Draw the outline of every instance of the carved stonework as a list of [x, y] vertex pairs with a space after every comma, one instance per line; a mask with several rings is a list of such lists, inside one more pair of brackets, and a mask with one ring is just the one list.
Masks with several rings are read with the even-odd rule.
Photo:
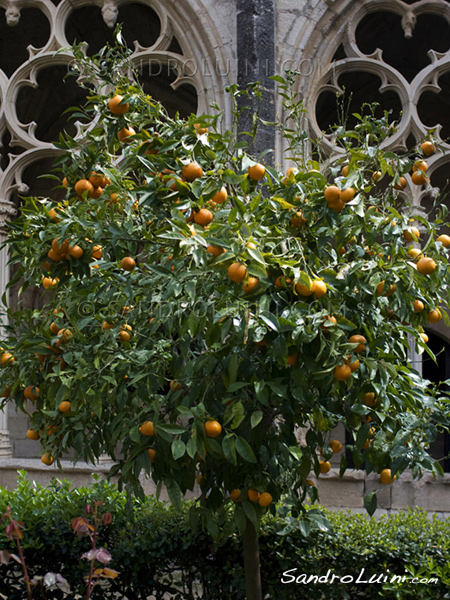
[[108, 27], [113, 28], [116, 23], [118, 15], [118, 8], [116, 3], [112, 0], [105, 0], [103, 4], [102, 11], [102, 15], [105, 22]]
[[19, 3], [15, 0], [8, 0], [6, 7], [5, 14], [7, 25], [11, 27], [14, 27], [18, 25], [20, 18], [20, 10]]

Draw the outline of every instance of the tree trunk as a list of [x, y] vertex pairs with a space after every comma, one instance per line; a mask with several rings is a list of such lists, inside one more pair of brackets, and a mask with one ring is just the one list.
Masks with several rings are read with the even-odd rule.
[[262, 600], [260, 568], [259, 546], [258, 535], [254, 526], [248, 519], [243, 536], [244, 572], [245, 570], [246, 600]]

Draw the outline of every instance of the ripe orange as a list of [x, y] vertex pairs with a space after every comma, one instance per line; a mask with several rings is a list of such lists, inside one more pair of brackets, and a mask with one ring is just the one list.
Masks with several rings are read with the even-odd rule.
[[324, 296], [327, 292], [327, 287], [324, 281], [320, 280], [314, 280], [312, 283], [312, 290], [316, 299], [318, 299]]
[[181, 389], [182, 385], [181, 383], [176, 380], [172, 380], [169, 385], [170, 389], [174, 391], [177, 391]]
[[232, 500], [236, 502], [241, 496], [241, 490], [238, 489], [234, 489], [230, 491], [230, 497]]
[[249, 500], [253, 502], [257, 502], [259, 500], [260, 494], [257, 490], [253, 489], [249, 489], [247, 492], [247, 496]]
[[419, 186], [424, 184], [427, 180], [426, 176], [422, 173], [418, 171], [412, 172], [411, 179], [414, 184]]
[[433, 154], [435, 151], [435, 147], [433, 143], [428, 140], [424, 142], [420, 146], [425, 156], [429, 156]]
[[222, 187], [212, 198], [212, 202], [218, 204], [222, 204], [226, 202], [228, 195], [227, 189], [223, 186]]
[[220, 423], [218, 421], [214, 420], [210, 420], [205, 423], [205, 432], [207, 436], [207, 437], [214, 438], [219, 436], [222, 431], [222, 427]]
[[39, 432], [30, 428], [30, 429], [27, 430], [26, 435], [30, 440], [35, 440], [33, 441], [39, 440], [40, 437]]
[[106, 330], [110, 329], [114, 327], [114, 325], [113, 323], [109, 323], [106, 321], [104, 321], [102, 325], [103, 329]]
[[210, 224], [213, 220], [213, 214], [210, 210], [203, 208], [194, 214], [194, 222], [202, 226], [206, 226]]
[[443, 319], [441, 311], [437, 308], [432, 310], [428, 313], [428, 321], [431, 323], [436, 323]]
[[189, 182], [193, 182], [194, 180], [203, 176], [203, 169], [199, 164], [195, 162], [191, 162], [183, 166], [182, 171], [182, 177]]
[[154, 463], [156, 460], [156, 456], [157, 454], [155, 449], [151, 448], [150, 447], [147, 451], [150, 458], [151, 463]]
[[381, 171], [377, 171], [373, 173], [372, 178], [374, 182], [376, 182], [380, 180], [382, 176], [382, 172]]
[[287, 364], [290, 366], [294, 366], [298, 361], [298, 353], [296, 352], [292, 352], [294, 353], [290, 353], [287, 357]]
[[420, 300], [417, 300], [417, 299], [413, 301], [413, 309], [415, 313], [418, 313], [423, 311], [425, 307], [424, 303]]
[[155, 431], [154, 426], [152, 421], [146, 421], [139, 427], [139, 431], [145, 436], [149, 436], [151, 437], [155, 435]]
[[321, 330], [325, 332], [327, 332], [330, 328], [330, 324], [335, 325], [337, 325], [337, 321], [336, 317], [327, 315], [324, 319], [323, 323], [320, 326]]
[[360, 353], [364, 352], [366, 348], [365, 345], [367, 339], [360, 335], [354, 335], [349, 338], [349, 343], [353, 344], [358, 343], [358, 346], [354, 349], [353, 350], [354, 353]]
[[94, 192], [94, 187], [91, 182], [87, 179], [79, 179], [75, 184], [74, 189], [77, 194], [77, 195], [82, 196], [86, 191], [87, 193], [87, 197], [91, 197], [93, 192]]
[[122, 104], [123, 98], [121, 95], [116, 95], [108, 101], [108, 105], [109, 109], [113, 114], [117, 116], [121, 116], [125, 114], [129, 109], [129, 102], [123, 103]]
[[66, 413], [70, 411], [71, 409], [71, 403], [68, 401], [63, 401], [59, 404], [58, 408], [62, 413]]
[[94, 171], [92, 171], [88, 179], [96, 189], [98, 187], [105, 188], [108, 184], [108, 180], [101, 174], [97, 173]]
[[283, 275], [279, 275], [276, 279], [274, 283], [275, 286], [280, 289], [284, 289], [290, 286], [292, 282], [290, 278]]
[[125, 324], [121, 326], [121, 330], [119, 333], [119, 341], [124, 342], [129, 342], [131, 338], [129, 331], [133, 330], [132, 329], [131, 325]]
[[258, 181], [264, 178], [266, 169], [265, 166], [259, 163], [257, 163], [254, 165], [249, 167], [248, 170], [248, 175], [252, 180], [257, 181]]
[[128, 128], [124, 126], [123, 128], [118, 131], [118, 138], [120, 142], [128, 142], [132, 141], [132, 137], [136, 134], [136, 131], [131, 127]]
[[31, 401], [35, 401], [39, 398], [40, 394], [40, 391], [38, 387], [32, 386], [30, 385], [25, 388], [24, 393], [24, 397], [29, 400]]
[[237, 283], [241, 283], [245, 279], [247, 275], [247, 271], [246, 266], [239, 262], [235, 262], [230, 265], [228, 269], [228, 277], [233, 281]]
[[359, 369], [360, 365], [360, 363], [359, 359], [357, 359], [353, 362], [351, 364], [350, 359], [349, 357], [345, 362], [345, 364], [349, 366], [351, 370], [352, 373]]
[[136, 266], [136, 264], [135, 260], [131, 257], [124, 257], [121, 261], [121, 268], [125, 270], [126, 271], [133, 271]]
[[72, 246], [69, 246], [68, 252], [70, 256], [71, 256], [76, 259], [80, 259], [83, 255], [83, 250], [80, 246], [76, 245]]
[[339, 381], [346, 381], [351, 377], [352, 373], [351, 368], [346, 364], [342, 364], [344, 365], [339, 365], [334, 368], [333, 374], [334, 378], [338, 380]]
[[57, 334], [57, 335], [61, 337], [61, 342], [66, 343], [72, 340], [73, 339], [73, 335], [71, 331], [68, 329], [60, 329]]
[[92, 258], [99, 260], [100, 259], [103, 257], [103, 253], [102, 248], [100, 245], [95, 245], [92, 249], [91, 254]]
[[436, 239], [436, 241], [441, 243], [445, 248], [450, 248], [450, 236], [443, 234]]
[[377, 403], [377, 399], [374, 392], [369, 392], [365, 394], [363, 398], [363, 402], [366, 406], [371, 407], [372, 407]]
[[[420, 230], [416, 227], [411, 227], [409, 228], [404, 230], [403, 233], [403, 238], [407, 241], [409, 242], [416, 241], [420, 238]], [[414, 239], [413, 235], [414, 235], [416, 239]]]
[[329, 203], [337, 203], [341, 198], [341, 193], [340, 189], [336, 186], [334, 185], [330, 185], [325, 188], [324, 193], [325, 200]]
[[336, 202], [332, 202], [328, 203], [328, 207], [336, 212], [340, 213], [344, 209], [346, 205], [344, 201], [340, 199]]
[[97, 199], [101, 197], [104, 191], [102, 187], [98, 186], [99, 187], [95, 187], [94, 192], [93, 192], [91, 197], [94, 199]]
[[217, 246], [209, 245], [206, 250], [206, 252], [210, 254], [215, 258], [217, 258], [226, 251], [225, 249]]
[[329, 461], [319, 461], [320, 469], [320, 473], [325, 474], [329, 472], [331, 468], [331, 465]]
[[404, 178], [406, 177], [401, 176], [399, 179], [399, 183], [395, 183], [394, 185], [394, 189], [398, 190], [402, 190], [406, 188], [407, 186], [407, 180]]
[[51, 247], [54, 252], [58, 254], [63, 254], [69, 251], [69, 243], [67, 239], [63, 240], [64, 241], [60, 244], [59, 242], [59, 238], [52, 240]]
[[[384, 294], [387, 298], [394, 294], [396, 290], [396, 285], [392, 283], [389, 287], [388, 291]], [[384, 283], [384, 280], [378, 284], [377, 289], [376, 287], [378, 295], [383, 295], [385, 281]]]
[[420, 160], [422, 161], [418, 160], [420, 161], [416, 161], [413, 166], [413, 172], [419, 171], [426, 172], [428, 168], [428, 165], [426, 161]]
[[44, 453], [46, 454], [42, 455], [41, 460], [42, 463], [48, 466], [50, 466], [54, 461], [53, 457], [48, 453]]
[[51, 260], [55, 262], [59, 262], [61, 259], [62, 258], [60, 254], [56, 252], [52, 249], [50, 249], [47, 254], [47, 255]]
[[42, 284], [45, 289], [51, 289], [55, 287], [56, 287], [57, 284], [59, 280], [60, 279], [56, 278], [44, 277], [42, 280]]
[[193, 127], [197, 132], [200, 136], [208, 131], [208, 128], [207, 127], [203, 127], [201, 123], [194, 123]]
[[429, 336], [425, 333], [423, 332], [419, 334], [422, 339], [424, 343], [428, 343], [429, 341]]
[[52, 322], [49, 328], [51, 332], [55, 335], [57, 335], [60, 328], [55, 322]]
[[342, 448], [342, 444], [340, 441], [336, 440], [331, 440], [329, 443], [329, 445], [332, 450], [334, 454], [336, 454], [340, 452]]
[[346, 203], [351, 201], [354, 197], [356, 193], [356, 191], [352, 186], [341, 191], [340, 198], [342, 201]]
[[422, 257], [417, 263], [417, 270], [422, 274], [426, 275], [430, 274], [434, 272], [437, 266], [435, 262], [432, 258], [426, 257]]
[[303, 215], [302, 211], [300, 210], [295, 213], [295, 215], [292, 215], [290, 219], [291, 225], [294, 227], [299, 227], [304, 226], [307, 222]]
[[248, 279], [242, 284], [242, 288], [245, 294], [250, 294], [257, 287], [259, 283], [259, 279], [255, 277], [248, 277]]
[[52, 208], [48, 211], [49, 213], [49, 215], [53, 222], [58, 222], [61, 220], [58, 216], [55, 209], [53, 208]]
[[1, 356], [0, 359], [0, 363], [3, 367], [4, 366], [10, 365], [14, 363], [14, 358], [12, 354], [8, 352], [4, 352]]
[[380, 479], [381, 483], [388, 485], [391, 484], [393, 480], [391, 472], [391, 469], [383, 469], [380, 474]]
[[407, 253], [407, 256], [412, 259], [415, 259], [419, 257], [422, 253], [422, 251], [418, 248], [410, 248]]
[[346, 178], [349, 172], [349, 167], [348, 165], [344, 165], [341, 171], [341, 175]]
[[262, 507], [266, 507], [270, 505], [271, 504], [273, 499], [270, 493], [266, 492], [262, 492], [258, 499], [258, 504]]
[[301, 283], [297, 283], [295, 287], [297, 293], [303, 296], [309, 296], [314, 293], [313, 285], [312, 281], [310, 287], [308, 287], [308, 285]]

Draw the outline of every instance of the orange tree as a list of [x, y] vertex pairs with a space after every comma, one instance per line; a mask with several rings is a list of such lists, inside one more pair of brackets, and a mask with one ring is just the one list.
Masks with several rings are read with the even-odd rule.
[[[215, 536], [236, 526], [244, 535], [248, 600], [259, 598], [256, 531], [262, 514], [282, 497], [292, 507], [287, 528], [300, 525], [305, 533], [322, 519], [316, 511], [305, 512], [304, 501], [318, 496], [308, 476], [328, 472], [332, 454], [341, 448], [329, 433], [341, 422], [354, 440], [349, 448], [356, 466], [379, 474], [387, 485], [404, 470], [443, 472], [425, 451], [438, 426], [448, 425], [446, 399], [418, 374], [409, 358], [411, 344], [429, 353], [423, 326], [447, 318], [450, 238], [437, 233], [448, 212], [437, 204], [435, 221], [415, 214], [401, 190], [416, 161], [416, 185], [427, 181], [425, 156], [433, 142], [402, 156], [381, 149], [392, 130], [386, 116], [377, 119], [367, 110], [352, 131], [336, 130], [336, 140], [343, 150], [322, 163], [305, 156], [305, 134], [288, 123], [277, 124], [295, 160], [286, 175], [250, 157], [233, 131], [220, 131], [220, 116], [169, 117], [163, 107], [120, 73], [126, 56], [109, 49], [88, 60], [75, 47], [76, 67], [92, 90], [87, 105], [78, 114], [93, 122], [81, 138], [60, 137], [59, 147], [65, 151], [57, 161], [58, 183], [66, 188], [64, 201], [41, 198], [25, 198], [6, 242], [23, 287], [41, 285], [46, 303], [44, 309], [10, 311], [1, 360], [2, 405], [11, 400], [31, 418], [27, 436], [41, 441], [44, 463], [58, 462], [67, 450], [91, 463], [105, 452], [116, 462], [110, 473], [138, 491], [140, 473], [149, 474], [159, 490], [164, 485], [176, 506], [187, 490], [199, 491], [192, 516]], [[286, 80], [276, 78], [294, 124], [301, 118], [301, 107]], [[110, 94], [100, 94], [98, 84], [114, 86]], [[376, 496], [365, 499], [371, 513], [376, 507]], [[346, 471], [346, 457], [341, 455], [340, 474]]]

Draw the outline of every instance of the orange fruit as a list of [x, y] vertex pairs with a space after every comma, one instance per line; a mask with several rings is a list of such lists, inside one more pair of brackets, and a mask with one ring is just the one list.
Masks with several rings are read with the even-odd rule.
[[336, 454], [340, 452], [342, 448], [342, 444], [340, 441], [336, 440], [331, 440], [329, 443], [329, 445], [332, 450], [334, 454]]
[[405, 177], [402, 176], [400, 177], [399, 178], [399, 183], [395, 183], [394, 185], [394, 189], [398, 190], [402, 190], [406, 188], [407, 186], [407, 179], [406, 181]]
[[221, 425], [218, 421], [214, 420], [210, 420], [205, 423], [205, 432], [207, 436], [208, 437], [213, 438], [217, 437], [221, 434], [222, 430], [222, 426]]
[[40, 437], [39, 432], [30, 428], [30, 429], [27, 430], [26, 435], [30, 440], [35, 440], [33, 441], [39, 440]]
[[3, 367], [4, 366], [10, 365], [14, 363], [14, 358], [12, 354], [8, 352], [4, 352], [1, 356], [0, 359], [0, 363]]
[[391, 473], [391, 469], [383, 469], [380, 474], [380, 479], [381, 483], [388, 485], [392, 483], [393, 481], [392, 475]]
[[311, 281], [311, 284], [309, 288], [306, 284], [301, 283], [297, 283], [295, 287], [297, 293], [303, 296], [309, 296], [314, 293], [313, 284]]
[[71, 256], [76, 259], [80, 259], [83, 255], [83, 250], [80, 246], [76, 245], [72, 246], [69, 246], [68, 252], [70, 256]]
[[228, 277], [233, 281], [237, 283], [241, 283], [245, 279], [247, 275], [247, 271], [246, 266], [239, 262], [235, 262], [230, 265], [228, 269]]
[[429, 156], [433, 154], [435, 151], [435, 147], [433, 143], [431, 141], [427, 140], [422, 143], [420, 147], [421, 147], [422, 151], [425, 156]]
[[94, 187], [91, 182], [87, 179], [79, 179], [75, 184], [74, 189], [77, 194], [77, 195], [81, 196], [86, 192], [87, 197], [91, 197], [93, 192], [94, 192]]
[[339, 365], [334, 368], [333, 374], [334, 378], [338, 380], [339, 381], [346, 381], [351, 377], [352, 373], [351, 368], [346, 364], [342, 364], [344, 365]]
[[241, 490], [237, 489], [234, 489], [230, 491], [230, 498], [234, 501], [238, 501], [238, 500], [241, 496]]
[[292, 215], [290, 219], [291, 224], [293, 227], [297, 227], [304, 226], [307, 222], [303, 215], [302, 211], [300, 210], [295, 213], [295, 215]]
[[450, 248], [450, 236], [443, 234], [444, 235], [440, 235], [436, 240], [436, 241], [441, 243], [445, 248]]
[[212, 198], [212, 202], [218, 204], [222, 204], [226, 202], [228, 195], [227, 189], [223, 186], [222, 187]]
[[59, 262], [61, 259], [61, 255], [53, 250], [54, 249], [50, 249], [47, 254], [48, 257], [55, 262]]
[[419, 334], [422, 339], [424, 343], [428, 343], [429, 341], [429, 336], [425, 333], [423, 332]]
[[154, 426], [152, 421], [146, 421], [139, 427], [139, 431], [145, 436], [149, 436], [151, 437], [155, 435], [155, 431]]
[[136, 134], [136, 131], [131, 127], [128, 128], [124, 126], [118, 132], [118, 138], [120, 142], [128, 142], [132, 141], [132, 137]]
[[428, 313], [428, 321], [431, 323], [436, 323], [443, 319], [441, 311], [437, 308], [432, 310]]
[[260, 494], [257, 490], [253, 489], [249, 489], [247, 492], [247, 496], [249, 500], [253, 502], [257, 502], [259, 500]]
[[61, 337], [62, 339], [60, 340], [64, 343], [66, 343], [72, 340], [73, 339], [73, 335], [71, 331], [68, 329], [60, 329], [57, 335]]
[[[403, 237], [406, 241], [410, 242], [418, 240], [420, 237], [420, 230], [416, 227], [410, 227], [410, 228], [403, 231]], [[416, 239], [414, 239], [413, 235], [414, 235]]]
[[131, 336], [127, 331], [121, 330], [123, 331], [120, 331], [118, 336], [120, 342], [129, 342], [131, 338]]
[[132, 271], [136, 267], [136, 263], [134, 259], [131, 257], [124, 257], [121, 261], [121, 268], [125, 270], [126, 271]]
[[94, 189], [94, 191], [91, 196], [93, 199], [97, 199], [100, 198], [104, 191], [102, 187], [99, 186]]
[[426, 161], [420, 160], [418, 161], [416, 161], [413, 166], [413, 172], [419, 171], [426, 172], [428, 168], [428, 165]]
[[373, 173], [372, 177], [373, 181], [377, 182], [378, 181], [380, 180], [382, 176], [382, 172], [381, 171], [377, 171]]
[[416, 185], [422, 185], [426, 182], [427, 178], [426, 177], [423, 173], [416, 171], [412, 173], [411, 178], [412, 182]]
[[337, 325], [337, 321], [336, 317], [327, 315], [329, 316], [325, 317], [323, 322], [320, 326], [321, 330], [325, 332], [327, 332], [330, 328], [330, 324], [335, 325]]
[[426, 257], [422, 257], [417, 263], [417, 270], [422, 274], [426, 275], [430, 274], [434, 272], [437, 266], [435, 262], [432, 258]]
[[346, 178], [349, 172], [349, 167], [348, 165], [344, 165], [341, 171], [341, 175]]
[[181, 389], [182, 385], [181, 383], [176, 380], [172, 380], [169, 385], [170, 389], [174, 391], [177, 391]]
[[256, 163], [255, 165], [249, 167], [248, 170], [248, 174], [249, 178], [255, 181], [259, 181], [264, 178], [266, 169], [265, 166], [260, 163]]
[[114, 324], [110, 323], [109, 323], [106, 321], [104, 321], [102, 325], [103, 329], [106, 330], [110, 329], [114, 327]]
[[60, 279], [56, 278], [44, 277], [42, 280], [42, 284], [45, 289], [50, 289], [56, 287], [57, 284], [59, 280]]
[[49, 213], [49, 215], [53, 222], [58, 222], [61, 220], [58, 216], [55, 209], [53, 208], [52, 208], [48, 211]]
[[329, 472], [331, 468], [331, 465], [329, 461], [319, 461], [320, 469], [320, 473], [325, 474]]
[[340, 213], [344, 209], [346, 205], [344, 201], [340, 199], [336, 202], [332, 202], [328, 203], [328, 207], [336, 212]]
[[62, 413], [66, 413], [70, 411], [71, 409], [71, 403], [68, 401], [63, 401], [59, 404], [58, 408]]
[[336, 186], [334, 185], [330, 185], [325, 188], [324, 193], [325, 200], [330, 204], [331, 203], [337, 203], [341, 198], [341, 193], [340, 189]]
[[36, 401], [38, 397], [39, 399], [40, 392], [39, 388], [34, 386], [29, 385], [25, 388], [24, 393], [24, 397], [29, 400], [32, 401]]
[[279, 275], [276, 279], [274, 283], [275, 286], [280, 289], [284, 289], [290, 286], [292, 282], [290, 278], [283, 275]]
[[293, 366], [297, 363], [298, 359], [298, 353], [296, 352], [292, 352], [294, 353], [290, 353], [287, 357], [287, 363], [289, 366]]
[[324, 281], [320, 280], [314, 280], [312, 283], [312, 290], [316, 299], [318, 299], [324, 296], [327, 292], [327, 287]]
[[194, 180], [203, 176], [203, 169], [199, 164], [195, 162], [191, 162], [183, 166], [182, 171], [182, 177], [189, 182], [193, 182]]
[[206, 250], [207, 253], [211, 254], [214, 258], [218, 258], [219, 256], [225, 252], [225, 249], [217, 246], [209, 245]]
[[363, 401], [364, 404], [369, 407], [373, 407], [377, 402], [377, 400], [374, 392], [369, 392], [364, 394]]
[[108, 100], [108, 106], [109, 110], [116, 116], [121, 116], [125, 114], [129, 109], [129, 102], [123, 103], [122, 104], [123, 98], [121, 95], [116, 95]]
[[55, 322], [52, 322], [49, 328], [51, 332], [55, 335], [57, 335], [60, 328]]
[[422, 251], [418, 248], [410, 248], [407, 253], [407, 256], [412, 259], [416, 259], [418, 257], [422, 254]]
[[418, 313], [423, 311], [425, 307], [424, 303], [420, 300], [414, 300], [413, 303], [413, 309], [415, 313]]
[[350, 359], [345, 360], [345, 364], [349, 366], [351, 370], [352, 373], [359, 369], [360, 365], [360, 363], [359, 359], [357, 359], [353, 362], [351, 364]]
[[94, 171], [92, 171], [88, 178], [94, 187], [95, 188], [99, 187], [103, 188], [107, 186], [109, 184], [108, 183], [105, 177], [101, 174], [97, 173]]
[[60, 244], [59, 241], [59, 237], [58, 239], [54, 239], [51, 244], [52, 249], [55, 253], [59, 254], [63, 254], [69, 251], [69, 243], [67, 239], [65, 240]]
[[92, 258], [97, 259], [97, 260], [102, 258], [103, 257], [103, 253], [102, 248], [100, 245], [96, 245], [94, 246], [93, 247], [91, 253]]
[[259, 283], [259, 279], [255, 277], [248, 277], [248, 279], [242, 284], [242, 288], [245, 294], [250, 294], [257, 287]]
[[[394, 294], [396, 290], [396, 285], [392, 283], [389, 287], [388, 291], [384, 294], [387, 298], [388, 297]], [[383, 295], [385, 281], [384, 283], [384, 280], [378, 284], [377, 289], [376, 287], [378, 295]]]
[[202, 226], [206, 226], [210, 224], [213, 220], [213, 214], [210, 210], [203, 208], [194, 214], [194, 222]]
[[156, 456], [157, 454], [155, 449], [151, 448], [150, 447], [147, 451], [150, 458], [151, 463], [154, 463], [156, 460]]
[[264, 493], [261, 493], [258, 499], [258, 503], [261, 507], [265, 507], [269, 506], [272, 502], [273, 499], [270, 493], [266, 492], [262, 492]]
[[42, 455], [41, 460], [42, 463], [48, 466], [50, 466], [54, 461], [53, 457], [48, 453], [44, 453], [46, 454]]
[[340, 198], [342, 201], [346, 203], [351, 201], [354, 197], [356, 193], [356, 191], [352, 186], [341, 191]]
[[365, 345], [367, 339], [360, 335], [354, 335], [349, 338], [349, 343], [353, 344], [357, 343], [359, 345], [352, 351], [355, 353], [359, 353], [364, 352], [366, 348]]
[[207, 127], [203, 127], [201, 123], [194, 123], [193, 127], [197, 132], [200, 136], [208, 131], [208, 128]]

